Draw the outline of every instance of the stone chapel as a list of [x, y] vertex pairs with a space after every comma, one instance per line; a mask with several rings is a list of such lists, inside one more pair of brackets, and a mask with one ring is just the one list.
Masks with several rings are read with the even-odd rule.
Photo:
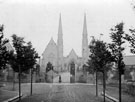
[[46, 66], [48, 62], [52, 63], [53, 67], [54, 70], [59, 72], [62, 71], [70, 71], [70, 66], [72, 62], [73, 64], [74, 62], [75, 66], [76, 71], [77, 69], [81, 69], [84, 64], [85, 64], [88, 59], [89, 54], [88, 41], [88, 36], [87, 38], [88, 34], [87, 29], [86, 14], [84, 16], [83, 28], [82, 35], [82, 57], [79, 57], [74, 50], [74, 49], [71, 50], [68, 56], [63, 56], [63, 35], [62, 22], [61, 15], [60, 13], [59, 22], [58, 33], [57, 44], [53, 39], [52, 37], [45, 49], [42, 55], [42, 57], [40, 61], [41, 68], [41, 72], [45, 72], [46, 70]]

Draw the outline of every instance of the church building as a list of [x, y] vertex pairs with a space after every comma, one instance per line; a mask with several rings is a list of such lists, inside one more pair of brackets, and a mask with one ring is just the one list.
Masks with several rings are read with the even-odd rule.
[[60, 14], [59, 21], [58, 33], [57, 44], [53, 39], [52, 37], [45, 49], [42, 55], [41, 62], [40, 61], [41, 67], [41, 72], [45, 72], [46, 70], [47, 63], [49, 62], [53, 65], [53, 69], [56, 71], [60, 72], [61, 71], [70, 71], [71, 62], [72, 63], [74, 63], [76, 71], [78, 68], [78, 70], [82, 68], [83, 65], [87, 62], [89, 54], [88, 42], [88, 38], [87, 35], [88, 37], [87, 26], [86, 19], [86, 15], [85, 13], [84, 18], [82, 34], [82, 57], [80, 57], [75, 53], [74, 49], [71, 50], [68, 56], [63, 56], [63, 36], [62, 21], [61, 16]]

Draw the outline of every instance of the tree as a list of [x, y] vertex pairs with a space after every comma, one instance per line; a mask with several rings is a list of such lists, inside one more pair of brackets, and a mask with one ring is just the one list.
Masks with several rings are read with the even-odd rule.
[[94, 74], [96, 72], [95, 67], [93, 64], [91, 59], [88, 59], [87, 65], [87, 69], [86, 69], [90, 74]]
[[124, 38], [125, 39], [130, 43], [130, 46], [131, 50], [130, 48], [131, 53], [135, 54], [135, 29], [129, 29], [129, 30], [132, 35], [131, 36], [127, 34], [126, 35]]
[[114, 55], [115, 61], [116, 62], [118, 66], [119, 78], [119, 102], [121, 102], [121, 75], [124, 74], [124, 67], [125, 65], [123, 59], [123, 53], [122, 52], [124, 51], [124, 47], [121, 46], [126, 42], [124, 41], [125, 33], [123, 29], [124, 23], [122, 22], [118, 24], [113, 28], [111, 30], [111, 34], [110, 32], [111, 36], [110, 36], [112, 40], [112, 44], [111, 42], [110, 47], [113, 57]]
[[129, 0], [129, 2], [133, 10], [135, 11], [135, 0]]
[[[95, 47], [95, 40], [94, 37], [93, 38], [89, 46], [90, 52], [91, 53], [89, 57], [90, 59], [89, 58], [87, 63], [87, 69], [89, 72], [94, 74], [96, 72], [96, 96], [98, 96], [98, 79], [97, 79], [97, 69], [96, 68], [97, 68], [97, 64], [95, 63], [96, 59], [94, 58], [95, 55], [94, 55], [95, 50], [94, 50], [94, 47]], [[92, 59], [92, 60], [91, 60]]]
[[[13, 47], [14, 45], [15, 51], [14, 56], [12, 56], [12, 60], [11, 65], [14, 71], [17, 72], [18, 72], [19, 76], [19, 99], [20, 101], [21, 91], [21, 73], [29, 70], [30, 68], [31, 70], [31, 80], [32, 78], [32, 72], [34, 67], [33, 67], [36, 63], [37, 60], [36, 60], [38, 57], [38, 55], [34, 48], [32, 46], [31, 42], [25, 43], [27, 42], [25, 42], [23, 37], [18, 37], [17, 35], [13, 34], [12, 37]], [[32, 84], [31, 83], [31, 88], [32, 88]], [[32, 89], [31, 90], [31, 95], [32, 93]], [[31, 81], [32, 83], [32, 80]]]
[[0, 25], [0, 70], [3, 69], [5, 69], [7, 64], [9, 64], [10, 56], [10, 55], [12, 52], [7, 50], [6, 45], [9, 41], [10, 40], [4, 39], [4, 35], [3, 31], [4, 29], [4, 25]]
[[34, 70], [36, 73], [36, 75], [39, 75], [40, 71], [40, 64], [36, 64], [36, 69]]
[[93, 43], [94, 44], [89, 46], [91, 54], [90, 56], [89, 56], [91, 60], [89, 60], [88, 64], [90, 64], [90, 62], [93, 66], [93, 71], [100, 72], [102, 72], [103, 76], [103, 82], [104, 96], [104, 102], [105, 100], [105, 72], [107, 72], [109, 70], [108, 67], [106, 67], [109, 63], [110, 65], [112, 61], [113, 63], [114, 58], [109, 50], [109, 48], [108, 44], [102, 41], [98, 40], [94, 40]]
[[[53, 66], [51, 62], [48, 62], [46, 67], [45, 80], [47, 82], [48, 82], [48, 78], [47, 71], [48, 73], [51, 69], [53, 71]], [[53, 74], [52, 76], [52, 82], [53, 80]], [[54, 72], [52, 72], [52, 73], [53, 73]]]
[[18, 37], [18, 36], [14, 34], [13, 36], [12, 34], [12, 37], [13, 41], [12, 39], [13, 45], [14, 47], [16, 52], [13, 57], [13, 61], [12, 63], [13, 69], [15, 72], [19, 72], [19, 68], [18, 66], [22, 67], [21, 68], [21, 72], [24, 72], [32, 68], [34, 68], [32, 67], [36, 64], [37, 60], [35, 59], [39, 58], [38, 54], [33, 47], [31, 42], [27, 42], [27, 43], [25, 42], [23, 37]]
[[48, 61], [46, 68], [46, 73], [51, 70], [53, 70], [53, 65], [49, 62]]

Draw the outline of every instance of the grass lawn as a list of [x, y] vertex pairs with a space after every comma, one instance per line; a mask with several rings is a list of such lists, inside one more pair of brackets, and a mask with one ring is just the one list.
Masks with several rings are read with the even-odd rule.
[[11, 91], [3, 90], [0, 89], [0, 102], [2, 102], [10, 98], [12, 98], [18, 95], [18, 93], [16, 92]]
[[[0, 102], [2, 102], [6, 100], [14, 97], [18, 95], [18, 92], [16, 91], [9, 90], [9, 88], [6, 89], [7, 86], [9, 86], [9, 83], [7, 83], [8, 85], [0, 87]], [[10, 84], [10, 86], [11, 86], [11, 85]]]
[[[114, 98], [119, 99], [119, 90], [118, 86], [109, 86], [111, 85], [107, 86], [106, 93], [113, 97], [116, 97]], [[122, 91], [122, 102], [135, 102], [135, 97], [132, 96]], [[122, 88], [122, 90], [123, 90], [123, 89]]]

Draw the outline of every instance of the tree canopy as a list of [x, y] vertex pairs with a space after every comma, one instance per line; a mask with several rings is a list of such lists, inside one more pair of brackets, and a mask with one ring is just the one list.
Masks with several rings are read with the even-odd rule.
[[[107, 44], [105, 42], [98, 40], [93, 40], [91, 44], [90, 46], [89, 44], [90, 52], [91, 53], [89, 57], [90, 58], [88, 62], [88, 64], [89, 68], [92, 73], [95, 71], [98, 71], [103, 72], [106, 65], [110, 63], [114, 60], [113, 55], [112, 57], [111, 53], [108, 48], [109, 48]], [[106, 70], [108, 70], [107, 68]]]
[[113, 56], [114, 56], [116, 64], [117, 62], [117, 65], [120, 60], [120, 67], [118, 68], [121, 73], [124, 74], [124, 69], [125, 65], [123, 59], [123, 52], [125, 48], [122, 46], [125, 42], [124, 37], [125, 39], [125, 33], [123, 29], [124, 29], [124, 23], [122, 22], [118, 24], [113, 28], [111, 30], [111, 34], [110, 32], [111, 36], [110, 36], [112, 40], [112, 43], [110, 44], [109, 45], [110, 48]]
[[130, 48], [131, 53], [135, 54], [135, 29], [129, 29], [129, 30], [132, 35], [130, 35], [126, 34], [125, 38], [130, 44], [130, 46], [131, 50]]
[[30, 42], [25, 42], [23, 37], [18, 37], [18, 36], [14, 34], [13, 36], [12, 34], [12, 39], [13, 45], [15, 49], [15, 52], [13, 56], [12, 55], [12, 60], [11, 65], [14, 70], [14, 71], [19, 72], [19, 67], [21, 68], [21, 72], [27, 71], [28, 69], [33, 68], [36, 63], [37, 60], [35, 59], [39, 58], [38, 54], [32, 46], [32, 43]]
[[10, 41], [8, 39], [4, 39], [4, 35], [3, 31], [4, 29], [4, 25], [0, 25], [0, 69], [5, 69], [7, 64], [9, 64], [9, 62], [11, 55], [12, 52], [7, 50], [6, 44]]
[[46, 72], [47, 72], [51, 70], [53, 70], [53, 66], [51, 62], [48, 62], [46, 68]]

